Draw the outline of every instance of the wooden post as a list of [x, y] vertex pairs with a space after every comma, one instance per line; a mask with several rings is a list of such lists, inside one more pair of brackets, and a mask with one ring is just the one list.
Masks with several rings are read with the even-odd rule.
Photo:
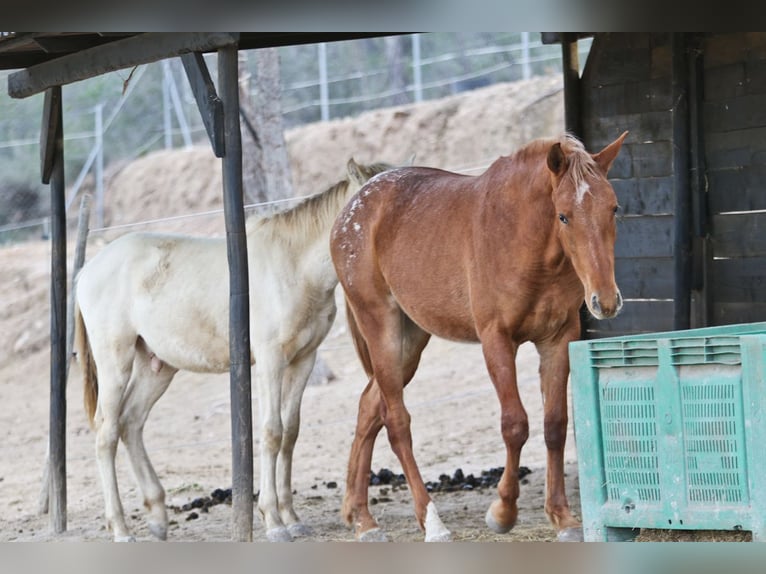
[[[65, 381], [67, 381], [73, 353], [75, 324], [74, 323], [74, 306], [76, 278], [84, 263], [88, 232], [91, 195], [83, 194], [80, 207], [78, 222], [78, 229], [75, 255], [67, 307], [66, 363], [65, 372]], [[47, 448], [41, 490], [39, 498], [38, 513], [43, 514], [48, 513], [50, 488], [50, 449]]]
[[562, 59], [564, 86], [565, 129], [579, 138], [583, 138], [581, 123], [579, 62], [578, 45], [576, 37], [569, 33], [562, 33], [561, 39], [562, 51]]
[[232, 450], [232, 500], [233, 520], [232, 537], [234, 541], [251, 541], [253, 525], [253, 464], [250, 357], [249, 308], [248, 267], [242, 180], [242, 150], [239, 115], [238, 72], [238, 46], [228, 46], [218, 50], [219, 91], [223, 105], [224, 121], [223, 187], [224, 201], [224, 212], [227, 236], [227, 252], [229, 265], [230, 309], [229, 329]]
[[51, 349], [50, 380], [50, 425], [49, 429], [51, 522], [52, 529], [57, 533], [65, 532], [67, 526], [66, 503], [66, 307], [67, 280], [65, 190], [63, 151], [63, 134], [61, 86], [54, 86], [46, 91], [41, 139], [41, 165], [44, 184], [50, 181], [51, 195], [51, 229], [52, 247], [51, 270], [51, 320], [50, 327]]

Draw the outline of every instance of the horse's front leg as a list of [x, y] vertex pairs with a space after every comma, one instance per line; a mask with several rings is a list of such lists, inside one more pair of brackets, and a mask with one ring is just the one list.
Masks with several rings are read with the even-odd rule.
[[528, 419], [518, 392], [515, 361], [517, 346], [504, 332], [498, 331], [482, 332], [481, 341], [486, 364], [501, 406], [501, 432], [506, 448], [506, 462], [504, 471], [498, 485], [499, 498], [491, 504], [485, 518], [488, 527], [499, 534], [507, 532], [515, 525], [518, 513], [517, 500], [520, 492], [518, 474], [521, 450], [527, 439], [529, 432]]
[[277, 461], [277, 488], [278, 506], [281, 518], [292, 536], [306, 536], [311, 534], [311, 529], [301, 522], [293, 507], [293, 500], [291, 476], [294, 447], [299, 433], [301, 400], [308, 380], [315, 363], [316, 352], [313, 352], [299, 360], [296, 360], [286, 368], [283, 376], [282, 395], [282, 409], [281, 413], [283, 430], [281, 447]]
[[260, 488], [257, 506], [265, 525], [267, 540], [274, 542], [285, 542], [293, 540], [280, 516], [278, 508], [278, 498], [276, 490], [276, 474], [277, 458], [283, 441], [283, 428], [281, 414], [281, 391], [283, 375], [285, 367], [281, 354], [277, 349], [263, 347], [256, 351], [256, 383], [259, 412], [260, 434]]
[[583, 534], [581, 524], [571, 513], [565, 491], [564, 472], [564, 453], [567, 434], [568, 417], [567, 408], [567, 388], [569, 372], [568, 343], [576, 338], [579, 327], [556, 341], [536, 344], [540, 357], [540, 372], [541, 388], [544, 400], [544, 435], [547, 451], [547, 466], [545, 512], [557, 532], [558, 541], [583, 541]]

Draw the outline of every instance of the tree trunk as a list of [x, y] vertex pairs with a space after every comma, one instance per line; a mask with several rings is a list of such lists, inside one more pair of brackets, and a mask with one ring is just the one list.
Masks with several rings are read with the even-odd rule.
[[277, 48], [266, 48], [251, 52], [255, 59], [256, 74], [253, 79], [246, 69], [247, 52], [240, 52], [243, 58], [240, 62], [240, 102], [243, 124], [243, 182], [246, 203], [259, 203], [292, 197], [293, 193], [288, 155], [284, 138], [281, 107], [281, 89], [279, 57]]

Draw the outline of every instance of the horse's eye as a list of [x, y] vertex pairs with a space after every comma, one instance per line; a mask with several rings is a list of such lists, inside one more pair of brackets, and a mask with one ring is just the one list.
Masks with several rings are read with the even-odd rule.
[[566, 225], [569, 221], [567, 217], [564, 214], [560, 213], [558, 217], [561, 222]]
[[619, 206], [615, 206], [613, 210], [613, 212], [616, 216], [619, 210]]

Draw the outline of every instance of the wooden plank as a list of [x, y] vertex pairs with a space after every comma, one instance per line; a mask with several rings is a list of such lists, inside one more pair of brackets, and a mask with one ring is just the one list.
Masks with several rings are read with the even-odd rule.
[[622, 180], [609, 179], [617, 195], [620, 208], [619, 212], [620, 216], [667, 214], [673, 212], [673, 178], [669, 176]]
[[251, 381], [248, 266], [242, 179], [242, 150], [239, 116], [238, 73], [238, 52], [236, 47], [227, 47], [219, 50], [218, 63], [219, 90], [223, 104], [226, 154], [223, 159], [223, 180], [224, 210], [229, 268], [230, 304], [229, 317], [230, 379], [232, 446], [232, 536], [234, 541], [251, 541], [253, 526], [253, 460], [251, 396]]
[[[605, 117], [601, 117], [596, 109], [585, 107], [585, 114], [584, 133], [590, 149], [592, 142], [611, 142], [626, 129], [630, 131], [629, 138], [631, 142], [667, 142], [672, 141], [672, 115], [670, 111], [653, 111], [641, 113], [628, 113]], [[625, 152], [626, 143], [619, 154], [610, 174], [614, 177], [631, 178], [632, 173], [613, 173], [617, 164]]]
[[195, 51], [201, 52], [214, 50], [220, 47], [236, 44], [237, 35], [226, 33], [145, 33], [115, 41], [110, 43], [60, 57], [13, 73], [8, 76], [8, 94], [14, 98], [23, 98], [43, 91], [52, 86], [59, 86], [94, 77], [108, 72], [138, 65]]
[[[647, 111], [660, 111], [672, 108], [671, 81], [666, 78], [633, 81], [619, 84], [597, 85], [588, 90], [587, 97], [590, 101], [595, 113], [604, 116], [615, 115], [627, 113], [641, 113]], [[611, 142], [603, 142], [603, 145]]]
[[703, 104], [704, 125], [706, 132], [723, 132], [755, 127], [766, 126], [766, 95], [760, 94], [755, 94], [732, 98], [728, 98], [723, 100], [707, 101]]
[[705, 134], [705, 157], [708, 170], [731, 168], [738, 168], [742, 166], [754, 164], [766, 165], [766, 127], [760, 126], [724, 132], [709, 132]]
[[719, 303], [728, 302], [739, 302], [744, 303], [751, 302], [766, 303], [766, 257], [750, 257], [746, 258], [718, 259], [712, 261], [711, 288], [714, 300]]
[[711, 213], [760, 210], [766, 209], [766, 191], [763, 186], [766, 179], [766, 165], [746, 165], [739, 168], [719, 170], [708, 170], [707, 174], [709, 183], [708, 198], [709, 209]]
[[217, 157], [223, 157], [225, 152], [223, 122], [223, 108], [222, 103], [216, 92], [215, 88], [202, 54], [198, 52], [181, 55], [183, 65], [214, 152]]
[[755, 303], [751, 302], [743, 303], [721, 302], [714, 302], [712, 306], [712, 317], [713, 325], [720, 325], [744, 323], [759, 322], [766, 321], [766, 303]]
[[746, 37], [741, 33], [715, 33], [705, 37], [704, 42], [705, 64], [705, 68], [711, 68], [742, 61], [745, 57], [747, 52]]
[[40, 152], [41, 174], [42, 183], [47, 184], [50, 182], [51, 175], [56, 154], [56, 145], [61, 142], [59, 141], [57, 130], [61, 129], [62, 123], [60, 115], [61, 113], [61, 90], [51, 89], [46, 91], [44, 101], [40, 140]]
[[746, 71], [745, 88], [747, 94], [762, 94], [766, 93], [766, 60], [756, 60], [754, 61], [747, 61], [745, 65]]
[[617, 227], [617, 239], [615, 247], [615, 256], [619, 258], [660, 258], [673, 256], [673, 232], [674, 220], [672, 215], [664, 215], [662, 216], [643, 216], [618, 218]]
[[766, 256], [766, 213], [743, 213], [739, 214], [712, 215], [713, 258], [754, 257]]
[[632, 148], [633, 174], [638, 178], [669, 176], [673, 174], [673, 145], [670, 140], [655, 141], [634, 145]]
[[586, 328], [588, 338], [595, 338], [647, 332], [657, 332], [673, 330], [674, 302], [670, 301], [627, 300], [619, 315], [614, 318], [600, 321], [593, 319], [588, 320]]
[[746, 94], [746, 74], [744, 61], [740, 61], [730, 64], [706, 69], [704, 73], [704, 91], [705, 99], [709, 101], [720, 99], [729, 99], [739, 97]]
[[615, 258], [615, 278], [624, 299], [668, 299], [673, 297], [674, 288], [673, 258]]

